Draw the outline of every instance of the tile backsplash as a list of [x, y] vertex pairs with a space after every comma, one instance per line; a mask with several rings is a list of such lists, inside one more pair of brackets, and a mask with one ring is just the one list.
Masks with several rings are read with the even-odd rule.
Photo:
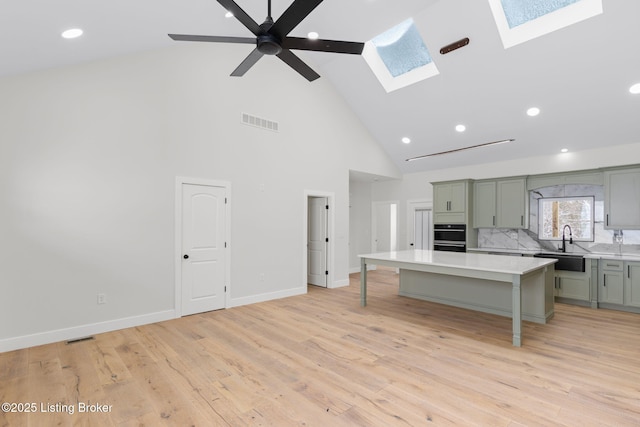
[[591, 196], [595, 198], [594, 242], [576, 242], [572, 244], [567, 244], [567, 252], [585, 253], [594, 252], [617, 253], [640, 254], [640, 230], [622, 230], [622, 243], [618, 243], [620, 239], [620, 231], [604, 230], [604, 187], [597, 185], [558, 185], [538, 189], [529, 192], [530, 204], [529, 229], [525, 230], [511, 229], [478, 229], [478, 244], [479, 248], [555, 251], [561, 243], [557, 241], [538, 240], [538, 199], [545, 197], [570, 197]]

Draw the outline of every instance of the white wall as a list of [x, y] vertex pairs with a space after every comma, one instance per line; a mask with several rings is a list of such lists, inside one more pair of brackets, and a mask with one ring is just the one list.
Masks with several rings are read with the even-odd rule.
[[400, 200], [399, 225], [399, 249], [408, 249], [406, 219], [407, 201], [414, 199], [433, 199], [433, 195], [431, 182], [461, 179], [479, 179], [529, 175], [550, 173], [634, 164], [640, 164], [640, 143], [611, 146], [603, 141], [603, 148], [560, 154], [552, 156], [546, 156], [523, 158], [511, 161], [499, 162], [409, 174], [404, 175], [401, 180], [383, 181], [372, 184], [372, 201], [380, 201], [393, 199]]
[[[306, 292], [302, 274], [305, 189], [335, 193], [335, 281], [348, 280], [349, 168], [392, 177], [400, 173], [325, 79], [309, 83], [275, 58], [264, 58], [241, 79], [227, 76], [247, 53], [233, 45], [184, 45], [171, 49], [1, 79], [0, 176], [0, 351], [174, 316], [174, 179], [178, 175], [231, 181], [232, 189], [231, 241], [231, 306]], [[240, 124], [241, 111], [280, 122], [280, 133], [265, 131]], [[97, 292], [107, 293], [108, 304], [97, 306]]]
[[372, 210], [371, 189], [371, 183], [355, 179], [350, 179], [349, 185], [350, 203], [350, 213], [349, 217], [350, 227], [350, 241], [349, 245], [350, 251], [350, 258], [349, 271], [352, 273], [360, 271], [360, 263], [359, 254], [371, 253]]

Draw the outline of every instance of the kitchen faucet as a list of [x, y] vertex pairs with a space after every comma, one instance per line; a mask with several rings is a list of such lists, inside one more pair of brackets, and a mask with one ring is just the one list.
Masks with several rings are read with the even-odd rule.
[[572, 235], [572, 231], [570, 225], [566, 224], [563, 228], [562, 239], [562, 244], [561, 248], [558, 248], [564, 253], [566, 252], [566, 248], [565, 231], [568, 226], [569, 230], [569, 243], [572, 244], [573, 244]]

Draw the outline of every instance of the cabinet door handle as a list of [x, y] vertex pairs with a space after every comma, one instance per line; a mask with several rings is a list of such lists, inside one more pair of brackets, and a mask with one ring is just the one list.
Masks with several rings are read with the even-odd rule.
[[559, 277], [558, 280], [558, 288], [561, 289], [562, 289], [561, 283], [561, 279], [563, 278]]
[[603, 286], [606, 287], [606, 274], [603, 278]]
[[628, 265], [628, 278], [630, 279], [631, 278], [630, 273], [630, 265]]
[[607, 214], [606, 217], [606, 224], [608, 227], [609, 223], [609, 214]]
[[493, 226], [497, 225], [496, 224], [496, 218], [494, 214], [493, 218], [492, 222], [493, 220]]
[[524, 217], [525, 216], [521, 215], [521, 226], [524, 226]]

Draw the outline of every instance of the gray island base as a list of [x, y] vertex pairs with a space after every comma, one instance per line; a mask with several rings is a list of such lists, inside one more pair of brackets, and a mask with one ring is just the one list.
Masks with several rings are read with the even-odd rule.
[[423, 250], [408, 250], [391, 252], [360, 255], [361, 263], [361, 306], [367, 306], [367, 265], [380, 265], [398, 268], [400, 272], [399, 295], [490, 313], [511, 317], [513, 333], [512, 344], [520, 348], [522, 341], [521, 333], [523, 320], [544, 324], [554, 316], [554, 287], [553, 280], [555, 259], [551, 259]]

